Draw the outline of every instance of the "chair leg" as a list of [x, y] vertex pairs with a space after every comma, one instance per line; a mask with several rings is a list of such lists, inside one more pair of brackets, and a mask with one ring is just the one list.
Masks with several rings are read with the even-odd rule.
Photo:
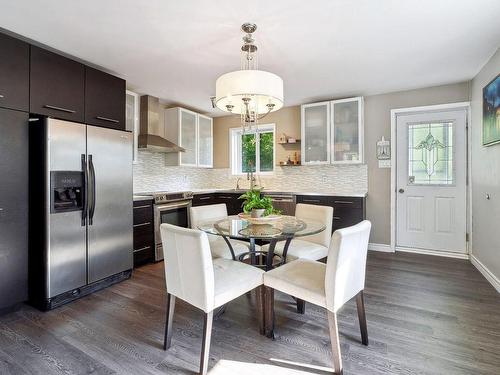
[[206, 375], [208, 370], [209, 354], [211, 337], [213, 318], [213, 311], [205, 314], [204, 319], [203, 339], [202, 344], [200, 364], [200, 368], [199, 375]]
[[343, 374], [342, 363], [341, 352], [339, 338], [337, 319], [337, 314], [328, 310], [327, 312], [328, 316], [329, 328], [332, 349], [333, 361], [333, 367], [335, 374]]
[[364, 300], [364, 296], [363, 291], [361, 291], [357, 294], [356, 299], [358, 316], [360, 327], [362, 342], [363, 345], [368, 345], [369, 342], [368, 339], [367, 323], [366, 318]]
[[296, 301], [297, 308], [297, 312], [300, 314], [305, 314], [305, 301], [297, 298]]
[[261, 335], [265, 335], [265, 319], [264, 315], [265, 311], [264, 305], [265, 307], [264, 299], [265, 301], [265, 296], [264, 285], [260, 286], [256, 289], [256, 304], [259, 327], [259, 331]]
[[164, 342], [163, 349], [165, 350], [169, 349], [171, 345], [172, 333], [172, 326], [174, 314], [175, 304], [175, 296], [172, 295], [168, 293], [167, 295], [166, 314], [165, 332], [164, 337]]
[[266, 286], [264, 287], [265, 291], [265, 311], [264, 315], [265, 319], [265, 335], [269, 338], [274, 338], [274, 289]]

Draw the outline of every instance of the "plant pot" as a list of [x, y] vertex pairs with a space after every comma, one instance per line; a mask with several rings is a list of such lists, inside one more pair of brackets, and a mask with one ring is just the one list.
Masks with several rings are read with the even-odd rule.
[[266, 209], [252, 209], [251, 213], [251, 217], [254, 218], [259, 218], [263, 216], [264, 216], [265, 210]]

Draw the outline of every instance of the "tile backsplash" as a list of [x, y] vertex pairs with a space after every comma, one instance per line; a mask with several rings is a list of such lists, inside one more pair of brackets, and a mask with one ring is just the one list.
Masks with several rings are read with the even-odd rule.
[[[366, 165], [320, 165], [318, 166], [276, 167], [274, 175], [258, 176], [257, 183], [262, 185], [268, 190], [327, 193], [335, 192], [341, 194], [366, 193], [368, 189]], [[238, 176], [232, 176], [230, 168], [211, 169], [184, 167], [176, 167], [166, 166], [165, 159], [165, 154], [140, 151], [138, 155], [138, 162], [133, 166], [134, 176], [134, 192], [189, 190], [220, 188], [235, 188]], [[244, 176], [240, 181], [240, 188], [248, 188], [249, 183]]]

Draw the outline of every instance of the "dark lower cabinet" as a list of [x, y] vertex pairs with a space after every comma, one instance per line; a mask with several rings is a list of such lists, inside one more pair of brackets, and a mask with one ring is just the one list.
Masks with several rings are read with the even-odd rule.
[[214, 193], [207, 193], [205, 194], [197, 194], [193, 196], [192, 205], [194, 206], [198, 206], [209, 205], [219, 203], [216, 198], [216, 194]]
[[147, 200], [134, 201], [133, 206], [133, 245], [134, 267], [154, 261], [154, 230], [153, 207], [153, 201], [149, 199]]
[[93, 68], [87, 67], [85, 69], [85, 123], [93, 125], [121, 130], [125, 130], [125, 113], [126, 85], [124, 80]]
[[[366, 198], [362, 197], [329, 196], [311, 195], [296, 195], [296, 203], [312, 204], [330, 206], [334, 208], [332, 227], [332, 231], [354, 225], [360, 222], [366, 218]], [[242, 200], [238, 199], [241, 193], [230, 193], [219, 192], [215, 193], [194, 194], [192, 205], [199, 206], [222, 203], [226, 204], [227, 210], [229, 215], [236, 215], [242, 211]]]
[[29, 145], [28, 128], [28, 114], [23, 112], [0, 108], [0, 205], [0, 311], [27, 300], [28, 292], [28, 172], [29, 165], [28, 154]]
[[216, 196], [217, 203], [222, 203], [226, 204], [228, 215], [236, 215], [241, 212], [242, 212], [242, 208], [241, 205], [243, 201], [238, 199], [241, 194], [239, 193], [217, 193]]
[[366, 198], [360, 197], [319, 196], [303, 195], [296, 195], [296, 203], [314, 204], [321, 205], [330, 206], [334, 209], [332, 225], [332, 231], [354, 225], [360, 222], [366, 218]]
[[84, 122], [85, 78], [85, 65], [57, 54], [35, 46], [31, 46], [30, 87], [30, 112], [43, 115], [51, 116], [56, 118], [78, 122]]
[[211, 193], [195, 194], [193, 197], [192, 205], [196, 207], [197, 206], [201, 206], [215, 204], [226, 204], [228, 215], [236, 215], [242, 211], [241, 205], [243, 200], [239, 200], [238, 197], [241, 196], [241, 193], [220, 193]]
[[29, 44], [15, 38], [0, 33], [0, 107], [25, 111], [29, 111], [29, 48]]

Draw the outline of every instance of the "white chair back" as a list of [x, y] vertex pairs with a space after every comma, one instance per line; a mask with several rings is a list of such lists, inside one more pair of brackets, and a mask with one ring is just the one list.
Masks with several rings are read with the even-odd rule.
[[197, 230], [180, 227], [164, 223], [166, 224], [161, 224], [160, 228], [164, 252], [164, 260], [167, 291], [171, 294], [206, 312], [212, 311], [214, 303], [214, 272], [210, 247], [206, 233]]
[[333, 233], [330, 244], [325, 279], [326, 302], [328, 310], [335, 312], [346, 302], [364, 289], [367, 252], [369, 238], [371, 227], [371, 221], [365, 220], [353, 226], [337, 230]]
[[331, 238], [332, 227], [333, 213], [333, 208], [328, 206], [315, 205], [305, 204], [300, 203], [296, 205], [295, 216], [300, 219], [307, 219], [317, 221], [323, 223], [326, 227], [326, 229], [320, 233], [313, 235], [302, 237], [298, 239], [315, 243], [327, 247], [329, 246]]
[[[227, 218], [228, 216], [226, 204], [222, 203], [220, 204], [206, 205], [204, 206], [190, 207], [190, 218], [191, 228], [196, 229], [201, 222], [208, 221], [215, 221]], [[220, 237], [212, 235], [208, 236], [209, 242], [215, 241]]]

